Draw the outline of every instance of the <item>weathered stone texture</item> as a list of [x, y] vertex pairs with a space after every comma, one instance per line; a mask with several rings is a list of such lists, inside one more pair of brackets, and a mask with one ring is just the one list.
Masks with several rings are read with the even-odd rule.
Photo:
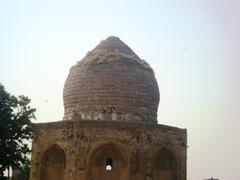
[[[56, 146], [64, 152], [66, 161], [65, 163], [60, 157], [55, 161], [59, 162], [57, 167], [61, 169], [64, 165], [65, 170], [59, 170], [59, 172], [64, 172], [63, 180], [100, 180], [104, 179], [125, 180], [157, 180], [166, 177], [166, 180], [170, 178], [176, 180], [186, 180], [186, 151], [187, 149], [186, 130], [167, 126], [154, 124], [106, 121], [75, 120], [73, 121], [64, 121], [52, 123], [36, 124], [33, 143], [31, 175], [31, 180], [40, 180], [45, 179], [47, 170], [54, 174], [51, 170], [47, 169], [44, 163], [46, 164], [46, 154], [51, 148]], [[107, 171], [105, 162], [108, 158], [112, 159], [112, 171]], [[56, 173], [56, 167], [54, 165]]]
[[36, 124], [34, 130], [34, 137], [32, 147], [31, 176], [30, 180], [186, 180], [186, 170], [187, 138], [186, 130], [157, 124], [157, 112], [159, 101], [159, 89], [153, 71], [147, 63], [139, 58], [131, 49], [118, 38], [114, 37], [110, 37], [103, 41], [94, 49], [85, 56], [82, 60], [72, 67], [65, 83], [63, 96], [65, 113], [63, 118], [69, 121], [63, 121], [50, 123]]
[[[143, 63], [131, 49], [120, 40], [113, 37], [102, 42], [87, 56], [76, 65], [72, 67], [65, 83], [63, 99], [64, 99], [65, 117], [67, 120], [75, 118], [80, 119], [89, 119], [98, 120], [107, 119], [102, 117], [108, 115], [110, 120], [127, 121], [136, 121], [157, 122], [157, 111], [159, 100], [159, 89], [153, 72], [149, 67], [145, 67]], [[115, 48], [119, 52], [109, 57], [110, 51]], [[105, 55], [101, 62], [98, 58], [102, 58], [101, 53]], [[115, 119], [111, 117], [114, 110], [115, 114]], [[96, 54], [96, 56], [91, 56], [91, 54]]]

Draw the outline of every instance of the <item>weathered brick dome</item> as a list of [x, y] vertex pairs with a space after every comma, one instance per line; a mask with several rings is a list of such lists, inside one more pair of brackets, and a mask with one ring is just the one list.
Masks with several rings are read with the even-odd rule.
[[77, 119], [106, 120], [129, 121], [141, 121], [153, 123], [157, 123], [157, 112], [159, 101], [159, 92], [158, 85], [155, 78], [154, 73], [150, 66], [143, 60], [142, 60], [123, 42], [118, 38], [112, 36], [101, 42], [80, 61], [70, 69], [70, 72], [65, 83], [63, 96], [65, 112], [64, 117], [65, 120]]

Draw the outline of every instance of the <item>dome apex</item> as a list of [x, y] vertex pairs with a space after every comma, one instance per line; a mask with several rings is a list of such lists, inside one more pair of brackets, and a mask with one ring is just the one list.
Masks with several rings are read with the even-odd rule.
[[89, 51], [85, 57], [80, 61], [79, 61], [77, 65], [84, 66], [100, 64], [112, 63], [131, 64], [136, 64], [134, 65], [141, 67], [139, 68], [144, 68], [149, 71], [153, 72], [152, 68], [149, 65], [145, 60], [139, 58], [131, 48], [129, 47], [122, 41], [117, 37], [113, 36], [111, 36], [106, 39], [101, 41], [93, 50]]
[[143, 121], [155, 123], [157, 122], [157, 111], [159, 100], [159, 92], [157, 83], [151, 68], [145, 61], [140, 59], [125, 43], [118, 38], [113, 36], [111, 36], [102, 41], [80, 61], [76, 65], [72, 67], [65, 83], [63, 96], [65, 112], [64, 119], [82, 119], [105, 120], [134, 121]]
[[121, 42], [120, 38], [114, 36], [110, 36], [104, 40], [100, 42], [100, 44], [96, 46], [93, 50], [94, 51], [101, 51], [99, 50], [110, 52], [118, 52], [130, 55], [135, 56], [138, 58], [136, 54], [122, 41]]

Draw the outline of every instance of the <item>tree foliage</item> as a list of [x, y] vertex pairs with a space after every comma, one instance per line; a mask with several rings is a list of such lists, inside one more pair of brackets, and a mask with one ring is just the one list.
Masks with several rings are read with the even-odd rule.
[[4, 86], [0, 84], [0, 177], [3, 176], [3, 172], [10, 167], [14, 168], [12, 169], [18, 168], [24, 164], [27, 160], [29, 156], [27, 156], [30, 151], [28, 144], [28, 140], [32, 139], [32, 126], [31, 119], [35, 119], [35, 114], [34, 116], [35, 109], [30, 107], [29, 102], [30, 104], [30, 99], [25, 96], [20, 96], [16, 97], [6, 92]]
[[28, 160], [20, 167], [18, 172], [19, 172], [16, 176], [11, 179], [14, 180], [29, 180], [30, 176], [30, 160]]

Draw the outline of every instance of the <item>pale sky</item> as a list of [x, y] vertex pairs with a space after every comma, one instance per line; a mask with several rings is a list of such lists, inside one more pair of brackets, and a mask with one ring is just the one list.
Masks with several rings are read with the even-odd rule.
[[93, 0], [83, 1], [78, 0], [74, 1], [48, 0], [35, 1], [31, 0], [0, 0], [0, 81], [5, 87], [7, 91], [15, 95], [27, 95], [32, 101], [31, 106], [37, 108], [37, 118], [36, 123], [62, 120], [63, 114], [62, 92], [65, 80], [71, 67], [102, 40], [111, 35], [117, 36], [127, 44], [142, 58], [146, 60], [153, 67], [160, 89], [160, 104], [158, 114], [159, 123], [188, 129], [188, 180], [200, 180], [207, 177], [214, 177], [223, 180], [240, 180], [240, 174], [240, 107], [239, 83], [240, 53], [240, 5], [238, 0], [171, 0], [167, 1], [155, 0], [138, 1], [134, 0], [102, 1]]

